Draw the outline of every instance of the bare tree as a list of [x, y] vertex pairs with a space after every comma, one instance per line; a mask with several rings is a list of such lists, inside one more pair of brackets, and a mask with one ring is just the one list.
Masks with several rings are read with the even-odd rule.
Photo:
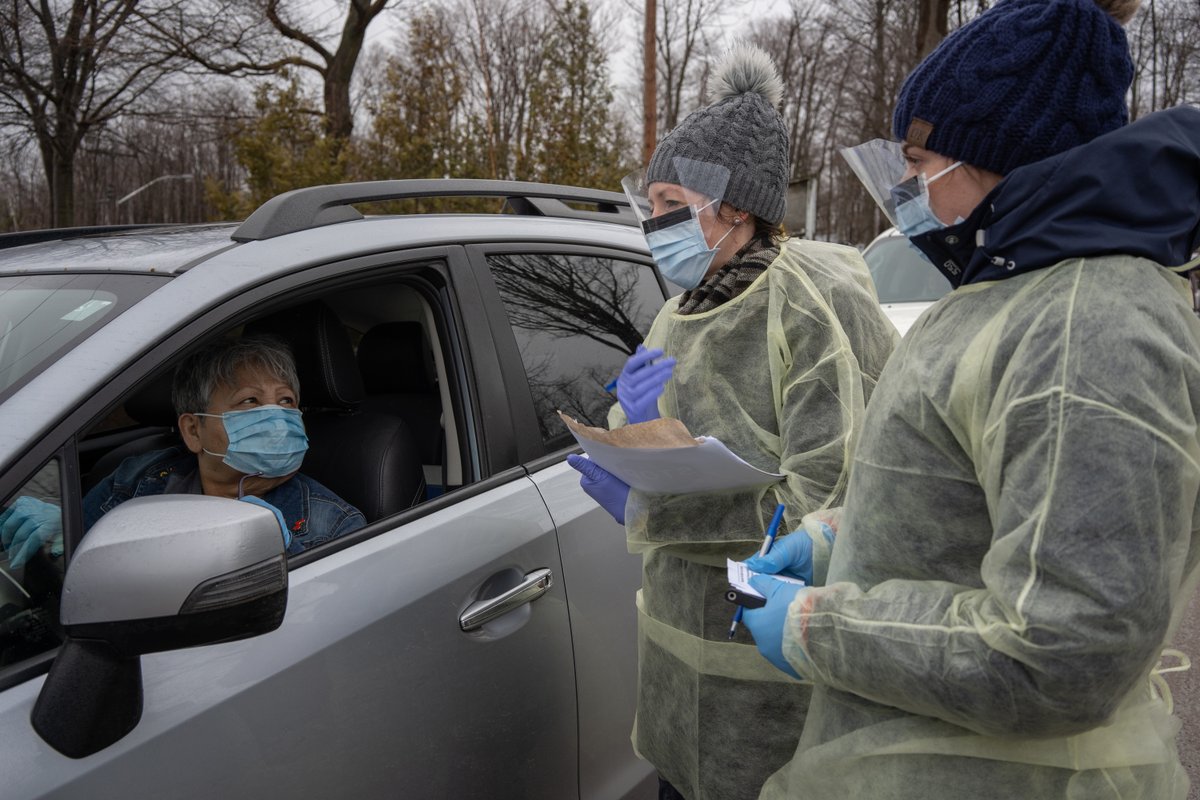
[[659, 68], [658, 75], [661, 82], [662, 128], [667, 131], [673, 130], [685, 114], [684, 98], [690, 96], [698, 103], [703, 91], [705, 80], [703, 59], [708, 45], [707, 35], [709, 26], [721, 11], [721, 4], [716, 0], [663, 0], [659, 5], [660, 22], [656, 35]]
[[920, 0], [917, 30], [917, 56], [919, 60], [932, 51], [937, 45], [948, 33], [948, 19], [950, 7], [950, 0]]
[[0, 8], [0, 121], [27, 131], [37, 144], [49, 190], [49, 224], [60, 227], [75, 224], [75, 164], [82, 142], [91, 132], [128, 111], [168, 75], [177, 62], [177, 51], [153, 47], [149, 34], [153, 21], [172, 12], [177, 3], [128, 0], [89, 0], [14, 2]]
[[530, 89], [537, 85], [545, 56], [542, 44], [549, 24], [543, 6], [534, 0], [460, 0], [455, 14], [467, 25], [462, 38], [466, 43], [464, 55], [474, 77], [475, 90], [472, 94], [474, 110], [483, 127], [483, 137], [486, 144], [490, 177], [503, 179], [523, 178], [528, 175], [533, 148], [533, 130], [529, 123]]
[[354, 125], [351, 89], [355, 68], [361, 53], [369, 25], [395, 0], [346, 0], [340, 31], [335, 39], [331, 27], [301, 16], [296, 4], [277, 0], [207, 0], [201, 3], [194, 0], [169, 20], [159, 19], [156, 32], [169, 46], [179, 48], [188, 58], [208, 72], [229, 75], [275, 75], [288, 67], [298, 67], [318, 75], [323, 87], [324, 130], [327, 136], [343, 141], [351, 136]]
[[1150, 0], [1127, 26], [1135, 70], [1130, 107], [1131, 118], [1186, 102], [1196, 102], [1200, 93], [1200, 5], [1194, 0]]

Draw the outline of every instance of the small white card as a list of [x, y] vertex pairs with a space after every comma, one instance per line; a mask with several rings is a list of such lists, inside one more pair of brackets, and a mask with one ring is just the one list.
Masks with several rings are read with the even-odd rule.
[[[731, 587], [742, 593], [751, 596], [765, 599], [763, 595], [750, 584], [750, 579], [755, 576], [761, 574], [749, 569], [744, 562], [727, 559], [727, 580]], [[789, 576], [776, 574], [770, 576], [779, 580], [803, 586], [807, 584], [802, 580]]]

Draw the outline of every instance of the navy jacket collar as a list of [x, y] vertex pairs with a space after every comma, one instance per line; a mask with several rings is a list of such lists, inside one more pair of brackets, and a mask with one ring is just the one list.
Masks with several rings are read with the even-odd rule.
[[1200, 108], [1182, 106], [1152, 114], [1081, 146], [1012, 171], [985, 198], [966, 221], [911, 238], [955, 287], [977, 282], [997, 280], [1043, 268], [1071, 258], [1121, 254], [1142, 257], [1168, 267], [1185, 264], [1200, 245]]

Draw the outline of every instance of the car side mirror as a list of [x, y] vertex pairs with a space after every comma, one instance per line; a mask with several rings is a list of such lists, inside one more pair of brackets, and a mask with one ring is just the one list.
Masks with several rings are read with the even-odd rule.
[[109, 512], [92, 527], [74, 553], [65, 576], [59, 615], [67, 637], [56, 657], [32, 711], [32, 726], [47, 743], [68, 757], [80, 758], [96, 752], [126, 736], [140, 720], [143, 698], [140, 656], [147, 653], [243, 639], [272, 631], [281, 625], [287, 602], [287, 571], [280, 525], [272, 511], [250, 503], [200, 495], [170, 495], [131, 499]]

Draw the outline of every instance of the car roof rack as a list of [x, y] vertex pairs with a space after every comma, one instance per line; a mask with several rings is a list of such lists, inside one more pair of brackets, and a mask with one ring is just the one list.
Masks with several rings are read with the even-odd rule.
[[[615, 192], [541, 183], [466, 179], [415, 179], [345, 183], [304, 188], [281, 194], [267, 201], [249, 216], [231, 235], [238, 242], [261, 240], [325, 225], [364, 218], [351, 204], [422, 198], [449, 197], [501, 197], [506, 199], [501, 213], [604, 221], [635, 225], [636, 219], [625, 195]], [[595, 210], [575, 208], [572, 204], [595, 205]]]

